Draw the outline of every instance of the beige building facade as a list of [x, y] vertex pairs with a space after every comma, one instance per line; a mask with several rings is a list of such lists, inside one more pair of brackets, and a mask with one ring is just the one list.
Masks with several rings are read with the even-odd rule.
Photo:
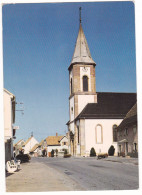
[[16, 102], [14, 94], [13, 94], [7, 90], [5, 89], [3, 90], [4, 102], [4, 132], [5, 148], [5, 160], [6, 162], [10, 160], [13, 156], [13, 137], [15, 133], [13, 127], [14, 122], [15, 124], [15, 104]]
[[137, 114], [137, 104], [135, 104], [126, 115], [126, 116], [120, 125], [119, 125], [117, 133], [118, 141], [118, 149], [119, 155], [128, 155], [134, 157], [138, 157], [138, 137]]

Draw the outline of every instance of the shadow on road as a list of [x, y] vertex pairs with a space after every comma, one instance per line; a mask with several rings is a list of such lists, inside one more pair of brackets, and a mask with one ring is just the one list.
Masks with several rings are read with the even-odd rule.
[[[5, 175], [7, 177], [14, 174], [15, 173], [10, 173], [6, 172]], [[14, 172], [19, 172], [20, 170], [21, 169], [17, 170]]]
[[10, 173], [6, 172], [5, 175], [7, 177], [13, 174], [14, 173]]

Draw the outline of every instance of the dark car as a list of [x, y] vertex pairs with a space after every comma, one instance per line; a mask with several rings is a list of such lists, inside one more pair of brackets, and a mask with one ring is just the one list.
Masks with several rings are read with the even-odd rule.
[[20, 154], [16, 156], [16, 159], [21, 161], [21, 163], [30, 162], [28, 161], [32, 158], [27, 154]]

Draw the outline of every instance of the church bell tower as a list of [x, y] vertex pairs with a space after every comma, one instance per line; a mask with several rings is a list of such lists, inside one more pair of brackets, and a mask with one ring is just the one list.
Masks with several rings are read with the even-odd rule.
[[85, 35], [83, 31], [81, 17], [81, 7], [79, 10], [79, 30], [74, 51], [74, 52], [71, 63], [68, 69], [69, 71], [70, 94], [69, 99], [69, 114], [70, 118], [68, 124], [67, 122], [69, 133], [69, 142], [70, 140], [69, 148], [69, 152], [73, 155], [79, 155], [81, 150], [79, 144], [79, 133], [77, 129], [77, 125], [75, 123], [75, 119], [83, 109], [88, 103], [97, 103], [96, 87], [95, 76], [95, 68], [96, 64], [92, 58], [90, 52]]

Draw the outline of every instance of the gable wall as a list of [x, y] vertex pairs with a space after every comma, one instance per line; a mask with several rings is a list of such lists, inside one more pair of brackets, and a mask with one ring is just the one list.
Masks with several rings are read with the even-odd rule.
[[33, 136], [32, 139], [25, 145], [24, 150], [24, 154], [30, 153], [28, 152], [36, 145], [34, 144], [38, 144], [38, 142]]
[[60, 141], [61, 147], [65, 141], [68, 146], [68, 141], [67, 137], [65, 137]]

